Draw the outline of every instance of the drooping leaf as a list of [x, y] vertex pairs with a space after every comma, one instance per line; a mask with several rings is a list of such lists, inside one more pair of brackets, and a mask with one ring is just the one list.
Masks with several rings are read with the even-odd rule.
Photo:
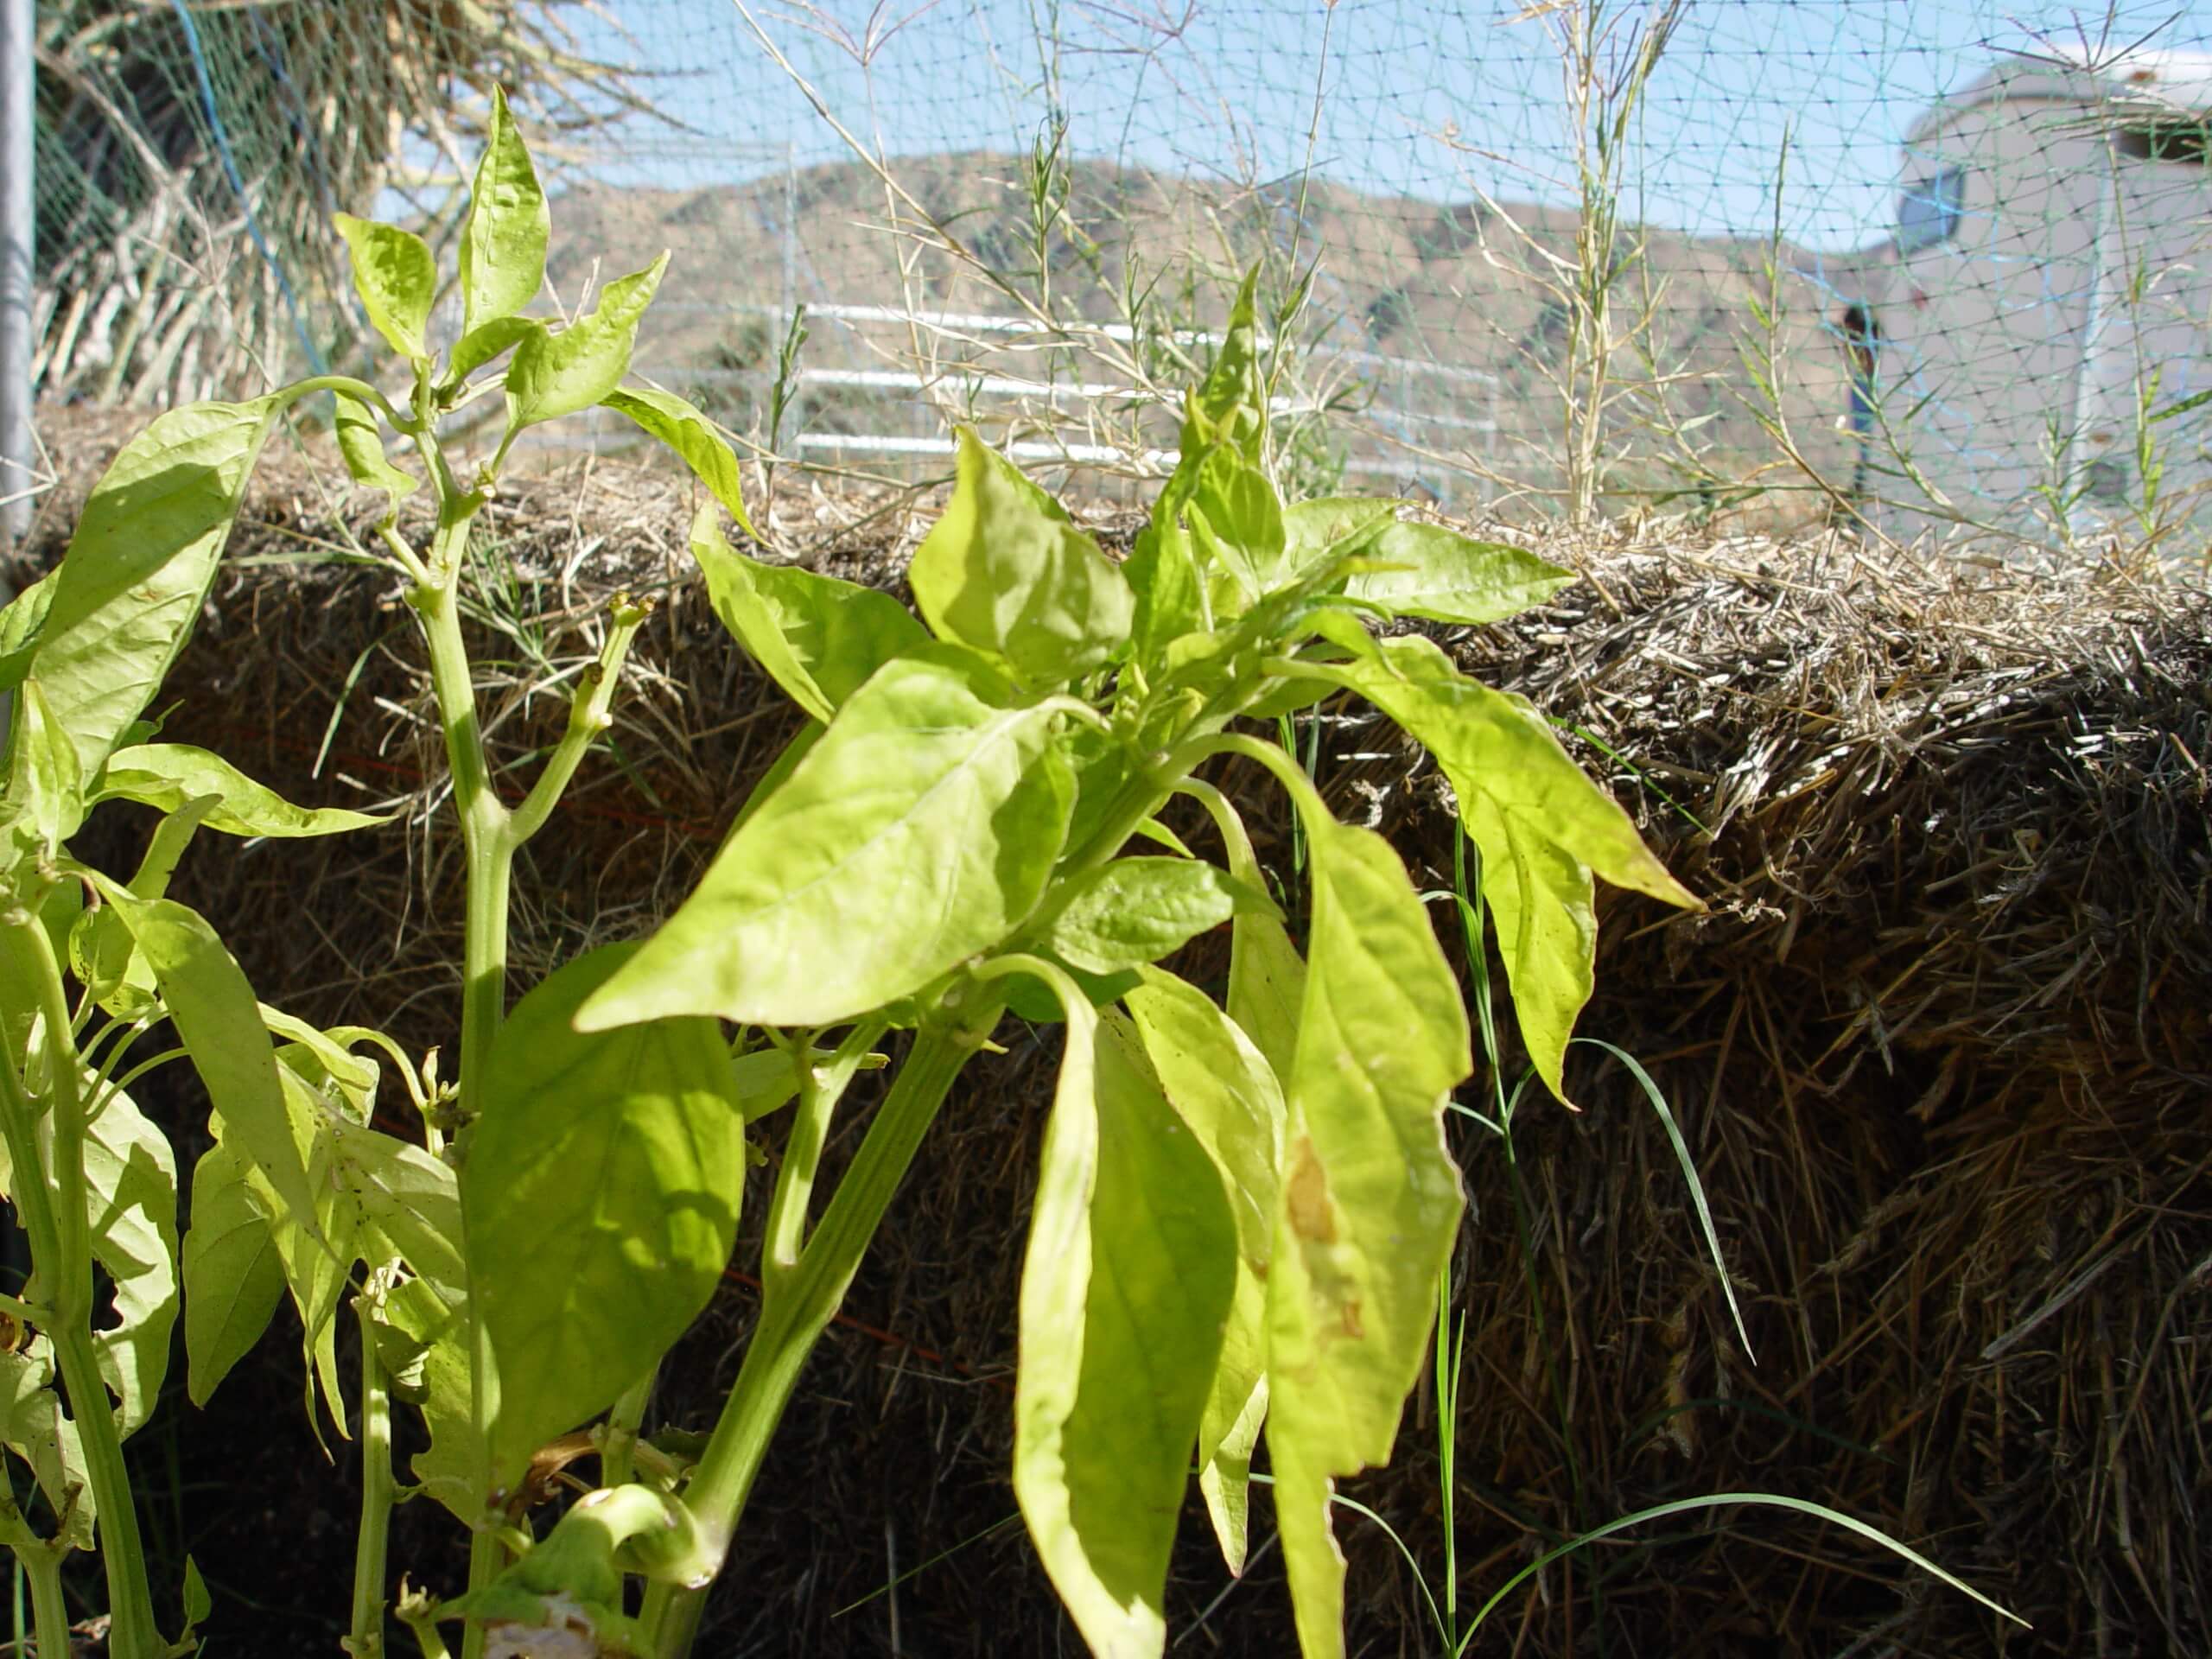
[[1385, 606], [1394, 613], [1471, 626], [1497, 621], [1525, 611], [1576, 579], [1573, 573], [1510, 544], [1478, 541], [1437, 524], [1393, 522], [1382, 529], [1362, 550], [1363, 557], [1389, 567], [1355, 571], [1347, 581], [1347, 594]]
[[1309, 814], [1306, 819], [1313, 899], [1313, 933], [1298, 1036], [1287, 1089], [1289, 1115], [1268, 1293], [1269, 1408], [1266, 1429], [1278, 1521], [1302, 1650], [1311, 1659], [1341, 1656], [1344, 1562], [1332, 1533], [1332, 1480], [1388, 1459], [1405, 1399], [1418, 1378], [1432, 1329], [1437, 1277], [1454, 1240], [1464, 1201], [1441, 1129], [1447, 1095], [1471, 1070], [1467, 1021], [1457, 984], [1401, 861], [1377, 835]]
[[117, 1397], [117, 1431], [126, 1438], [143, 1424], [156, 1403], [167, 1368], [178, 1304], [177, 1184], [173, 1154], [165, 1138], [122, 1091], [110, 1088], [86, 1129], [84, 1155], [90, 1240], [93, 1256], [113, 1286], [115, 1321], [95, 1332], [94, 1345], [103, 1378]]
[[1014, 1486], [1033, 1539], [1065, 1605], [1094, 1654], [1122, 1659], [1161, 1652], [1167, 1563], [1196, 1433], [1234, 1284], [1236, 1229], [1211, 1162], [1176, 1123], [1134, 1039], [1075, 1000], [1067, 1006], [1068, 1039], [1040, 1168], [1021, 1285]]
[[420, 486], [418, 479], [391, 463], [385, 450], [378, 418], [366, 404], [341, 394], [335, 397], [334, 435], [349, 476], [362, 486], [384, 490], [387, 496], [387, 514]]
[[1037, 905], [1065, 837], [1074, 792], [1066, 764], [1052, 741], [1058, 707], [1014, 703], [1011, 687], [972, 655], [937, 648], [888, 664], [858, 690], [786, 781], [725, 842], [695, 893], [582, 1008], [579, 1028], [594, 1031], [671, 1014], [715, 1014], [746, 1025], [826, 1027], [905, 996], [1010, 933]]
[[246, 482], [284, 394], [240, 404], [200, 404], [160, 415], [121, 451], [86, 500], [69, 548], [54, 578], [51, 601], [33, 660], [51, 713], [71, 739], [83, 778], [94, 777], [126, 728], [140, 715], [181, 651], [207, 592]]
[[729, 546], [708, 508], [695, 518], [690, 543], [708, 583], [709, 599], [718, 618], [777, 683], [813, 718], [827, 725], [861, 684], [893, 658], [927, 644], [929, 634], [898, 600], [880, 590], [787, 566], [772, 565], [747, 556]]
[[1025, 683], [1055, 688], [1110, 660], [1131, 637], [1134, 601], [1122, 573], [1052, 498], [963, 425], [960, 429], [954, 496], [914, 556], [909, 575], [918, 608], [937, 636], [1003, 657]]
[[496, 1038], [461, 1185], [474, 1288], [499, 1370], [499, 1406], [488, 1429], [494, 1483], [510, 1485], [538, 1446], [604, 1409], [677, 1338], [709, 1300], [733, 1247], [745, 1172], [743, 1121], [727, 1047], [711, 1019], [671, 1018], [588, 1034], [573, 1028], [576, 1009], [639, 950], [626, 944], [597, 950], [562, 968], [519, 1001]]
[[97, 1510], [77, 1425], [62, 1408], [50, 1339], [41, 1333], [19, 1352], [0, 1348], [0, 1441], [29, 1468], [54, 1516], [67, 1517], [60, 1535], [72, 1548], [90, 1550], [93, 1546]]
[[437, 283], [435, 264], [428, 245], [417, 235], [393, 226], [365, 220], [341, 213], [333, 215], [333, 222], [349, 247], [354, 287], [372, 324], [397, 353], [413, 361], [429, 356], [426, 333]]
[[[312, 1211], [289, 1212], [263, 1171], [248, 1164], [247, 1179], [256, 1205], [270, 1218], [270, 1234], [302, 1327], [302, 1355], [305, 1369], [304, 1403], [311, 1428], [321, 1440], [317, 1399], [342, 1438], [346, 1434], [343, 1387], [339, 1371], [335, 1340], [338, 1308], [354, 1263], [363, 1258], [359, 1207], [334, 1179], [334, 1147], [330, 1135], [315, 1132], [307, 1163], [308, 1179], [320, 1201]], [[276, 1069], [288, 1113], [302, 1124], [317, 1125], [325, 1111], [311, 1084], [286, 1065]], [[228, 1145], [229, 1123], [217, 1120], [218, 1144]]]
[[156, 977], [169, 1016], [209, 1094], [227, 1143], [244, 1154], [265, 1179], [286, 1216], [314, 1233], [316, 1190], [309, 1183], [306, 1158], [315, 1139], [315, 1122], [283, 1087], [272, 1047], [250, 983], [206, 920], [186, 906], [165, 899], [144, 902], [124, 889], [103, 883], [103, 895], [124, 920]]
[[1170, 857], [1137, 856], [1113, 860], [1077, 880], [1073, 894], [1046, 930], [1046, 944], [1059, 957], [1077, 968], [1103, 975], [1160, 960], [1198, 934], [1230, 920], [1239, 909], [1254, 908], [1271, 912], [1276, 908], [1265, 893], [1235, 880], [1208, 862]]
[[201, 1156], [192, 1181], [190, 1224], [182, 1243], [188, 1395], [194, 1405], [204, 1407], [224, 1376], [260, 1340], [285, 1292], [284, 1275], [266, 1219], [254, 1203], [243, 1162], [219, 1143]]
[[1363, 632], [1334, 636], [1363, 653], [1331, 673], [1373, 702], [1428, 748], [1459, 798], [1463, 823], [1482, 852], [1484, 897], [1499, 914], [1499, 942], [1523, 1036], [1548, 1086], [1559, 1093], [1560, 1059], [1576, 1014], [1589, 994], [1594, 924], [1589, 908], [1588, 873], [1686, 908], [1699, 906], [1649, 851], [1626, 813], [1577, 766], [1531, 704], [1462, 676], [1434, 643], [1412, 634], [1370, 644]]
[[305, 809], [291, 804], [214, 753], [188, 745], [152, 743], [116, 750], [104, 774], [97, 799], [129, 798], [173, 814], [197, 797], [215, 796], [219, 802], [202, 819], [207, 827], [234, 836], [304, 837], [336, 834], [389, 822], [389, 815], [370, 815], [340, 808]]
[[550, 218], [531, 157], [509, 111], [504, 90], [495, 86], [486, 143], [474, 176], [469, 212], [462, 230], [458, 257], [458, 275], [463, 305], [463, 337], [473, 335], [485, 325], [512, 316], [531, 301], [542, 286]]
[[1562, 1060], [1577, 1019], [1593, 990], [1598, 929], [1592, 870], [1567, 850], [1535, 830], [1526, 818], [1506, 812], [1490, 794], [1461, 795], [1465, 830], [1481, 852], [1481, 891], [1497, 933], [1511, 994], [1514, 1018], [1531, 1060], [1554, 1096], [1564, 1100]]
[[608, 283], [595, 308], [555, 333], [540, 327], [526, 333], [517, 346], [505, 380], [510, 428], [517, 430], [587, 409], [608, 398], [628, 370], [638, 325], [665, 270], [669, 256], [664, 251], [648, 268]]
[[1267, 1282], [1273, 1251], [1286, 1107], [1279, 1080], [1253, 1042], [1203, 992], [1161, 969], [1146, 969], [1141, 984], [1124, 999], [1144, 1051], [1177, 1116], [1211, 1160], [1223, 1181], [1236, 1230], [1238, 1267], [1218, 1357], [1200, 1421], [1197, 1452], [1201, 1487], [1224, 1555], [1232, 1573], [1241, 1573], [1246, 1558], [1249, 1478], [1251, 1457], [1267, 1408]]
[[603, 398], [602, 405], [625, 416], [675, 454], [707, 487], [715, 499], [748, 536], [753, 534], [743, 505], [738, 458], [704, 415], [681, 397], [650, 388], [619, 387]]

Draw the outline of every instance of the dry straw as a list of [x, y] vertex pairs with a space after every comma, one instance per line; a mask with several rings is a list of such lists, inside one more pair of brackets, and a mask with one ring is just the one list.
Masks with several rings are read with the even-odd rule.
[[[2205, 1402], [2212, 1372], [2212, 613], [2202, 601], [2112, 570], [2058, 577], [1871, 554], [1851, 540], [1726, 541], [1647, 525], [1545, 546], [1586, 575], [1544, 613], [1447, 639], [1464, 663], [1603, 742], [1573, 738], [1712, 911], [1676, 919], [1635, 900], [1610, 906], [1588, 1033], [1637, 1054], [1669, 1093], [1699, 1162], [1761, 1363], [1742, 1358], [1665, 1138], [1630, 1080], [1592, 1050], [1569, 1073], [1580, 1115], [1532, 1103], [1516, 1132], [1535, 1274], [1495, 1140], [1455, 1127], [1474, 1203], [1454, 1272], [1469, 1334], [1459, 1457], [1465, 1593], [1494, 1586], [1547, 1542], [1635, 1508], [1712, 1491], [1762, 1489], [1834, 1504], [1925, 1549], [2036, 1624], [2012, 1634], [1849, 1536], [1766, 1512], [1616, 1537], [1507, 1605], [1478, 1653], [2118, 1655], [2194, 1649], [2209, 1626]], [[1058, 1611], [1020, 1538], [1006, 1482], [1015, 1263], [1050, 1071], [1049, 1038], [1021, 1037], [952, 1104], [848, 1306], [859, 1323], [816, 1361], [748, 1515], [749, 1542], [717, 1605], [724, 1652], [1054, 1652]], [[411, 1043], [450, 1042], [457, 950], [426, 898], [457, 879], [451, 823], [419, 780], [436, 768], [426, 683], [390, 582], [345, 563], [346, 512], [280, 465], [251, 505], [232, 568], [173, 685], [173, 734], [219, 747], [296, 798], [397, 808], [385, 832], [189, 861], [181, 892], [213, 917], [256, 979], [314, 1018], [395, 1020]], [[615, 739], [580, 783], [562, 831], [532, 846], [521, 978], [593, 938], [639, 931], [688, 888], [736, 802], [795, 723], [717, 626], [681, 555], [686, 491], [671, 479], [600, 462], [531, 481], [486, 512], [483, 533], [521, 574], [486, 599], [483, 634], [507, 642], [486, 716], [516, 786], [562, 722], [560, 701], [523, 688], [589, 659], [605, 595], [658, 588], [664, 600], [632, 654]], [[1340, 709], [1325, 729], [1319, 774], [1342, 810], [1386, 827], [1429, 886], [1451, 871], [1450, 822], [1420, 763]], [[914, 501], [792, 491], [779, 505], [792, 548], [823, 567], [893, 584], [924, 520]], [[1191, 1651], [1292, 1651], [1273, 1552], [1228, 1594], [1194, 1521], [1171, 1593]], [[1420, 1592], [1387, 1540], [1347, 1514], [1357, 1652], [1425, 1651]], [[735, 1281], [671, 1368], [662, 1404], [679, 1422], [725, 1384], [753, 1304]], [[1399, 1466], [1356, 1491], [1438, 1564], [1433, 1426], [1409, 1416]], [[1262, 857], [1287, 867], [1287, 823], [1248, 779]], [[64, 444], [80, 488], [116, 435], [91, 424]]]

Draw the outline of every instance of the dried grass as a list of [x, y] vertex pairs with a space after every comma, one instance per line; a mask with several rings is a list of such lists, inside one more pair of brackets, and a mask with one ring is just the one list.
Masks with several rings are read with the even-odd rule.
[[[1455, 1270], [1469, 1329], [1460, 1437], [1462, 1601], [1479, 1598], [1549, 1540], [1640, 1506], [1717, 1490], [1765, 1490], [1829, 1503], [1912, 1541], [2035, 1622], [2021, 1635], [1835, 1529], [1750, 1509], [1613, 1540], [1507, 1603], [1476, 1654], [2128, 1654], [2202, 1650], [2211, 1622], [2205, 1408], [2212, 1320], [2212, 957], [2205, 940], [2212, 873], [2212, 617], [2203, 601], [2108, 572], [2062, 577], [1879, 559], [1849, 541], [1670, 540], [1656, 529], [1545, 547], [1588, 577], [1538, 615], [1446, 640], [1470, 668], [1599, 736], [1634, 769], [1583, 747], [1712, 911], [1696, 918], [1609, 901], [1597, 999], [1581, 1027], [1636, 1052], [1664, 1085], [1695, 1151], [1760, 1360], [1739, 1353], [1666, 1141], [1628, 1078], [1583, 1050], [1569, 1074], [1580, 1115], [1530, 1104], [1516, 1138], [1536, 1267], [1526, 1273], [1510, 1175], [1494, 1140], [1454, 1121], [1472, 1202]], [[1003, 1527], [849, 1614], [836, 1610], [1006, 1518], [1014, 1293], [1033, 1157], [1052, 1077], [1050, 1041], [1020, 1033], [951, 1103], [848, 1305], [786, 1422], [715, 1611], [715, 1653], [1076, 1652], [1017, 1527]], [[356, 567], [236, 562], [174, 683], [173, 735], [216, 746], [299, 799], [393, 804], [391, 827], [345, 841], [191, 859], [179, 892], [209, 912], [272, 997], [317, 1018], [395, 1022], [414, 1044], [451, 1043], [456, 950], [452, 824], [422, 785], [435, 754], [419, 653], [391, 583]], [[690, 493], [665, 476], [601, 464], [532, 480], [486, 521], [524, 576], [486, 642], [487, 722], [517, 791], [563, 711], [523, 681], [588, 658], [607, 592], [658, 589], [615, 735], [524, 872], [519, 981], [587, 940], [642, 928], [689, 889], [731, 810], [796, 722], [716, 626], [679, 554]], [[1320, 775], [1342, 812], [1381, 824], [1427, 882], [1449, 874], [1452, 830], [1427, 764], [1350, 710], [1328, 728]], [[1195, 1505], [1176, 1560], [1173, 1614], [1192, 1650], [1294, 1651], [1274, 1552], [1226, 1594]], [[821, 493], [781, 504], [810, 560], [892, 582], [921, 520], [908, 505]], [[1345, 1515], [1355, 1653], [1433, 1651], [1413, 1579], [1376, 1528]], [[1353, 1484], [1438, 1570], [1434, 1428], [1416, 1402], [1394, 1470]], [[736, 1281], [671, 1363], [663, 1406], [695, 1421], [733, 1372], [754, 1294]], [[330, 508], [282, 469], [236, 543], [251, 557], [342, 546]], [[1281, 855], [1280, 810], [1249, 791], [1263, 857]]]

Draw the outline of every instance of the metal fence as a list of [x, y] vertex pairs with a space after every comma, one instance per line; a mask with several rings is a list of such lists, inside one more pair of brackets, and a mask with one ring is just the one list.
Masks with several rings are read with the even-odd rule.
[[[941, 468], [951, 422], [976, 420], [1039, 467], [1141, 473], [1173, 438], [1173, 389], [1204, 359], [1239, 274], [1258, 265], [1278, 333], [1280, 464], [1313, 490], [1345, 480], [1502, 512], [1732, 509], [1781, 521], [1842, 515], [1894, 533], [1965, 528], [2064, 549], [2094, 536], [2201, 550], [2212, 372], [2205, 276], [2212, 3], [2082, 6], [2017, 0], [1541, 0], [1531, 5], [1411, 0], [618, 0], [479, 9], [559, 48], [569, 69], [434, 33], [427, 0], [324, 0], [314, 8], [73, 0], [41, 9], [41, 264], [39, 372], [50, 395], [163, 401], [351, 350], [359, 329], [318, 218], [325, 202], [449, 224], [484, 86], [514, 63], [560, 181], [549, 305], [673, 250], [638, 366], [784, 457], [846, 474], [911, 476]], [[391, 39], [413, 44], [415, 69], [376, 68], [383, 149], [346, 124], [346, 75]], [[75, 56], [46, 14], [107, 17], [139, 44], [108, 60]], [[149, 130], [168, 183], [132, 178]]]

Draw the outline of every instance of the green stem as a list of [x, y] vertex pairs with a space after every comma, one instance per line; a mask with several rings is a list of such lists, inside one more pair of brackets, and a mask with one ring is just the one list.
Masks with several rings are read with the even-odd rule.
[[[459, 1094], [463, 1121], [478, 1112], [491, 1046], [504, 1019], [512, 867], [516, 848], [511, 834], [512, 816], [495, 793], [477, 713], [471, 664], [461, 625], [458, 604], [459, 567], [474, 506], [455, 494], [434, 442], [424, 446], [441, 499], [441, 523], [429, 563], [434, 583], [412, 589], [409, 598], [422, 621], [464, 840], [467, 881]], [[470, 1330], [472, 1418], [480, 1442], [498, 1402], [498, 1382], [473, 1283], [467, 1298]], [[468, 1590], [487, 1586], [504, 1563], [504, 1550], [494, 1535], [480, 1528], [472, 1536]], [[483, 1626], [471, 1624], [463, 1639], [463, 1659], [480, 1659], [486, 1642]]]
[[86, 1128], [76, 1050], [59, 964], [43, 925], [34, 917], [0, 927], [0, 940], [17, 984], [32, 986], [43, 1021], [48, 1096], [42, 1117], [12, 1064], [0, 1060], [0, 1113], [16, 1179], [11, 1194], [32, 1245], [35, 1280], [54, 1316], [46, 1329], [53, 1345], [72, 1417], [77, 1424], [94, 1503], [110, 1602], [109, 1651], [118, 1659], [156, 1659], [166, 1650], [155, 1620], [133, 1497], [109, 1395], [92, 1344], [92, 1278], [83, 1152]]
[[609, 1412], [601, 1444], [601, 1487], [613, 1488], [629, 1484], [633, 1478], [636, 1449], [641, 1425], [658, 1376], [658, 1363], [620, 1396]]
[[[812, 1350], [839, 1305], [924, 1137], [963, 1066], [996, 1023], [1006, 994], [996, 987], [970, 986], [963, 1006], [922, 1028], [845, 1176], [790, 1274], [773, 1284], [714, 1434], [684, 1493], [706, 1558], [720, 1570], [766, 1448]], [[640, 1615], [653, 1659], [686, 1659], [703, 1606], [705, 1592], [658, 1583], [650, 1587]]]
[[593, 741], [613, 725], [610, 710], [623, 660], [650, 607], [619, 596], [613, 605], [613, 620], [599, 656], [571, 704], [568, 727], [528, 795], [506, 826], [505, 838], [512, 846], [520, 847], [543, 826]]
[[836, 1106], [859, 1066], [887, 1029], [886, 1021], [874, 1020], [855, 1027], [828, 1061], [816, 1062], [810, 1042], [801, 1043], [794, 1051], [793, 1062], [800, 1070], [799, 1092], [766, 1224], [763, 1255], [763, 1274], [772, 1289], [797, 1269], [805, 1244], [806, 1219], [821, 1154]]
[[73, 1652], [68, 1614], [61, 1585], [60, 1549], [45, 1545], [21, 1546], [13, 1547], [13, 1554], [30, 1592], [35, 1650], [40, 1659], [65, 1659]]
[[376, 1327], [366, 1297], [356, 1300], [361, 1341], [361, 1423], [362, 1491], [349, 1649], [354, 1659], [383, 1659], [385, 1643], [388, 1533], [394, 1494], [389, 1395], [376, 1341]]

